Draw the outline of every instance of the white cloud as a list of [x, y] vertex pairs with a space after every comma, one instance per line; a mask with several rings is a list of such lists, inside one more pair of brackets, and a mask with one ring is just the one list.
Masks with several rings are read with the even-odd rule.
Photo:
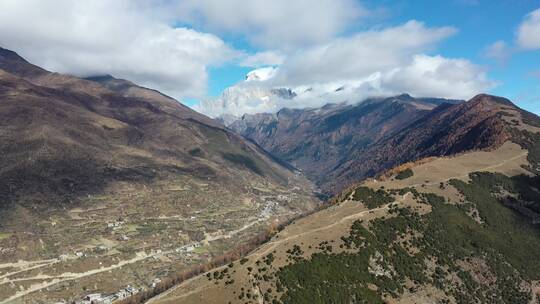
[[207, 66], [217, 65], [237, 55], [235, 51], [217, 36], [199, 32], [185, 28], [175, 28], [170, 25], [174, 22], [174, 16], [170, 14], [173, 8], [164, 2], [150, 4], [142, 0], [104, 0], [82, 1], [60, 0], [45, 1], [37, 0], [1, 0], [0, 5], [0, 45], [18, 52], [32, 62], [54, 71], [85, 76], [87, 75], [108, 73], [117, 77], [126, 78], [143, 85], [155, 88], [176, 97], [193, 97], [205, 95], [207, 83]]
[[500, 63], [504, 63], [511, 55], [512, 51], [504, 41], [500, 40], [498, 41], [497, 41], [485, 48], [484, 53], [485, 57], [499, 61]]
[[[298, 51], [287, 58], [282, 65], [272, 71], [272, 76], [257, 82], [242, 82], [227, 90], [219, 99], [202, 101], [195, 109], [212, 116], [216, 116], [225, 113], [240, 115], [245, 113], [274, 112], [283, 107], [299, 108], [321, 106], [330, 102], [358, 102], [369, 96], [385, 96], [403, 93], [409, 93], [414, 96], [428, 96], [467, 99], [496, 85], [490, 81], [482, 68], [465, 59], [446, 58], [441, 56], [426, 55], [429, 51], [433, 50], [437, 43], [456, 32], [452, 27], [429, 28], [416, 21], [410, 21], [403, 25], [381, 30], [364, 32], [349, 37], [336, 39], [332, 42]], [[292, 88], [297, 95], [292, 100], [275, 93], [275, 88]]]
[[[356, 101], [364, 96], [409, 92], [414, 95], [431, 95], [445, 97], [468, 97], [493, 85], [487, 78], [483, 70], [469, 61], [429, 55], [440, 41], [455, 33], [456, 29], [449, 27], [430, 28], [418, 21], [411, 21], [399, 26], [362, 32], [339, 37], [352, 23], [368, 13], [356, 0], [193, 0], [148, 2], [144, 0], [104, 0], [82, 1], [60, 0], [1, 0], [0, 5], [0, 45], [15, 50], [31, 61], [50, 70], [84, 76], [107, 73], [158, 89], [175, 97], [203, 97], [206, 93], [208, 78], [207, 68], [232, 60], [242, 66], [261, 68], [255, 73], [250, 74], [250, 81], [242, 82], [225, 92], [220, 100], [202, 102], [198, 107], [203, 112], [214, 115], [225, 112], [236, 113], [279, 110], [282, 106], [300, 107], [317, 106], [327, 102]], [[229, 46], [218, 36], [183, 27], [175, 28], [174, 24], [187, 24], [216, 33], [223, 33], [230, 37], [244, 36], [254, 44], [269, 48], [253, 54], [238, 51]], [[274, 90], [285, 87], [294, 89], [298, 96], [291, 99], [287, 92]], [[524, 24], [535, 19], [536, 11], [529, 15]]]
[[526, 16], [524, 20], [519, 27], [517, 33], [517, 42], [520, 47], [524, 49], [540, 49], [540, 9], [538, 9], [533, 11]]
[[249, 55], [241, 61], [240, 65], [246, 67], [251, 67], [272, 66], [281, 65], [285, 60], [285, 55], [278, 51], [262, 51], [264, 52], [259, 52], [252, 55]]
[[438, 56], [416, 55], [410, 65], [390, 71], [381, 77], [381, 90], [397, 94], [403, 92], [409, 92], [415, 96], [430, 96], [460, 99], [468, 99], [495, 86], [495, 82], [489, 80], [484, 70], [480, 67], [464, 59], [451, 59]]
[[270, 48], [289, 49], [325, 42], [333, 38], [347, 28], [351, 22], [356, 20], [361, 16], [367, 13], [360, 5], [357, 0], [264, 0], [187, 0], [180, 2], [177, 10], [182, 18], [192, 23], [198, 24], [212, 31], [232, 33], [244, 35], [253, 43], [259, 46]]
[[540, 9], [537, 9], [526, 15], [515, 33], [515, 45], [509, 46], [505, 41], [499, 40], [488, 46], [484, 50], [484, 54], [486, 58], [494, 59], [501, 63], [505, 63], [515, 52], [540, 49]]
[[294, 86], [303, 84], [333, 81], [367, 76], [375, 72], [394, 68], [410, 61], [413, 55], [430, 49], [438, 42], [448, 37], [457, 31], [452, 27], [428, 28], [418, 21], [409, 21], [403, 25], [376, 31], [374, 30], [360, 33], [350, 37], [336, 39], [330, 43], [300, 51], [293, 55], [285, 61], [275, 80], [278, 85], [290, 85]]

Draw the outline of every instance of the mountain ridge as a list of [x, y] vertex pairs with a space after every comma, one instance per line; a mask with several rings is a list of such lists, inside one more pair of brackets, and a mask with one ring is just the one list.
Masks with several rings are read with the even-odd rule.
[[[172, 99], [155, 91], [140, 87], [130, 82], [107, 77], [108, 81], [122, 82], [123, 88], [117, 90], [119, 95], [115, 95], [116, 91], [108, 91], [108, 87], [103, 87], [95, 81], [81, 80], [71, 76], [66, 77], [48, 72], [27, 62], [15, 53], [10, 51], [2, 50], [2, 54], [9, 53], [0, 60], [0, 67], [7, 68], [23, 77], [18, 79], [16, 74], [2, 73], [3, 93], [13, 99], [17, 98], [15, 91], [23, 86], [26, 93], [37, 99], [49, 98], [53, 97], [57, 100], [65, 99], [71, 109], [76, 109], [77, 113], [83, 113], [92, 116], [96, 119], [114, 120], [113, 124], [120, 124], [124, 126], [133, 125], [128, 131], [126, 140], [127, 146], [135, 145], [142, 140], [141, 128], [148, 124], [157, 126], [162, 123], [155, 120], [151, 115], [160, 115], [168, 119], [179, 119], [184, 121], [179, 126], [190, 129], [190, 124], [195, 124], [225, 134], [232, 140], [241, 143], [241, 139], [220, 126], [220, 124], [191, 110]], [[249, 148], [249, 144], [243, 143], [244, 146], [269, 159], [274, 158], [254, 144]], [[115, 131], [104, 123], [96, 134], [100, 134], [102, 140], [107, 138], [102, 132]], [[18, 117], [12, 111], [4, 111], [5, 121]], [[149, 98], [139, 96], [147, 90], [159, 94], [160, 98], [151, 95]], [[70, 115], [60, 114], [64, 109], [59, 106], [53, 111], [61, 111], [56, 114], [68, 117]], [[138, 95], [125, 92], [133, 88], [137, 90]], [[53, 88], [44, 85], [52, 78]], [[80, 87], [90, 83], [90, 89]], [[186, 151], [182, 158], [191, 157]], [[157, 140], [155, 137], [145, 139], [150, 141]], [[179, 135], [166, 135], [171, 139]], [[55, 125], [57, 130], [61, 129], [61, 125]], [[15, 60], [15, 64], [9, 64], [10, 60]], [[292, 170], [291, 166], [286, 166], [287, 170]], [[278, 166], [282, 166], [286, 163], [280, 162]], [[88, 146], [97, 146], [96, 142]], [[69, 133], [64, 135], [69, 139]], [[12, 106], [17, 109], [18, 104]], [[3, 105], [9, 103], [5, 100]], [[102, 114], [104, 118], [99, 118]]]
[[[302, 109], [283, 109], [274, 114], [261, 114], [245, 115], [228, 127], [258, 143], [264, 148], [300, 168], [309, 178], [320, 186], [324, 192], [330, 195], [340, 192], [327, 179], [335, 179], [337, 184], [343, 184], [341, 177], [336, 175], [334, 171], [339, 169], [340, 165], [352, 160], [370, 146], [375, 145], [384, 139], [392, 136], [432, 111], [438, 111], [462, 102], [437, 98], [415, 98], [407, 94], [384, 98], [372, 98], [357, 104], [329, 104], [320, 108]], [[348, 182], [371, 175], [386, 169], [381, 167], [352, 178]]]
[[[497, 148], [510, 137], [499, 114], [502, 110], [499, 105], [516, 107], [510, 101], [485, 94], [480, 94], [465, 103], [454, 105], [442, 105], [436, 108], [431, 112], [412, 123], [408, 127], [389, 138], [384, 139], [376, 143], [365, 151], [358, 152], [354, 155], [363, 155], [336, 168], [337, 173], [330, 175], [328, 179], [340, 177], [351, 183], [376, 174], [399, 164], [431, 156], [448, 156], [472, 150], [480, 150]], [[376, 150], [378, 156], [374, 156]]]
[[[270, 223], [280, 222], [316, 208], [320, 201], [314, 196], [311, 183], [288, 164], [275, 158], [257, 145], [230, 131], [214, 120], [196, 112], [160, 93], [126, 81], [107, 78], [108, 81], [121, 82], [122, 86], [108, 88], [97, 82], [50, 72], [30, 64], [15, 53], [2, 50], [0, 58], [0, 213], [0, 258], [4, 264], [14, 263], [2, 276], [14, 282], [36, 282], [32, 287], [5, 283], [0, 290], [0, 301], [44, 302], [77, 301], [90, 292], [88, 288], [117, 292], [129, 285], [148, 286], [156, 278], [220, 256], [265, 230]], [[192, 246], [200, 248], [186, 260], [185, 249]], [[37, 275], [25, 266], [35, 264], [44, 275]], [[147, 275], [149, 282], [141, 283]]]
[[[152, 304], [187, 303], [250, 303], [260, 299], [264, 302], [275, 303], [509, 303], [531, 304], [540, 300], [538, 261], [540, 233], [540, 193], [538, 189], [540, 162], [540, 117], [522, 110], [505, 98], [481, 94], [459, 105], [442, 105], [392, 137], [384, 139], [379, 147], [394, 144], [396, 149], [425, 153], [430, 156], [405, 163], [399, 161], [384, 174], [353, 183], [335, 198], [328, 208], [300, 219], [274, 234], [270, 240], [255, 251], [236, 261], [180, 283], [167, 292], [149, 300]], [[428, 142], [434, 151], [414, 149]], [[448, 126], [446, 133], [441, 133], [440, 125]], [[381, 151], [381, 157], [390, 156], [388, 152]], [[403, 159], [416, 159], [403, 154]]]

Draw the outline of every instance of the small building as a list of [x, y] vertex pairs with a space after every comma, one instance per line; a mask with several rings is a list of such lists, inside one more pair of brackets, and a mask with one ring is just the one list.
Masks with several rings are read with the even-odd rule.
[[[98, 293], [93, 293], [95, 294], [89, 294], [84, 297], [82, 303], [98, 303], [99, 300], [100, 302], [102, 298], [102, 294]], [[87, 302], [84, 302], [85, 301]]]
[[109, 296], [102, 297], [102, 299], [97, 303], [102, 304], [111, 304], [117, 299], [115, 295], [107, 295]]
[[126, 291], [132, 295], [133, 295], [139, 292], [139, 290], [138, 289], [128, 285], [125, 289]]
[[118, 300], [121, 300], [126, 298], [130, 296], [130, 294], [127, 290], [123, 289], [115, 293], [115, 297], [116, 296]]
[[163, 281], [159, 278], [156, 278], [152, 281], [151, 286], [153, 288], [154, 288], [161, 282]]

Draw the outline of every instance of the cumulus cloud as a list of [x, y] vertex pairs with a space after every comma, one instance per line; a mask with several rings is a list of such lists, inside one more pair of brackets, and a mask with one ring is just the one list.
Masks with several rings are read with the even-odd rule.
[[106, 0], [84, 1], [58, 0], [47, 1], [35, 0], [1, 0], [0, 5], [0, 43], [3, 47], [13, 49], [34, 63], [54, 71], [84, 76], [107, 73], [134, 81], [140, 84], [158, 89], [175, 97], [196, 97], [205, 95], [207, 83], [207, 66], [217, 65], [239, 54], [217, 36], [185, 28], [176, 28], [172, 26], [176, 17], [171, 14], [172, 8], [167, 2], [149, 3], [142, 0]]
[[310, 48], [296, 53], [286, 60], [277, 75], [275, 81], [279, 85], [299, 85], [310, 83], [326, 82], [353, 78], [364, 77], [376, 72], [397, 67], [409, 62], [414, 54], [431, 49], [438, 42], [457, 32], [453, 27], [427, 28], [422, 22], [410, 21], [403, 25], [376, 31], [370, 31], [359, 33], [350, 37], [336, 39], [330, 43]]
[[[327, 103], [358, 102], [367, 97], [374, 96], [385, 96], [406, 93], [416, 96], [429, 96], [462, 99], [467, 99], [496, 85], [488, 78], [484, 69], [465, 59], [457, 59], [427, 54], [434, 49], [437, 43], [455, 33], [456, 29], [449, 27], [429, 28], [417, 21], [410, 21], [402, 25], [380, 30], [375, 30], [359, 33], [350, 37], [338, 38], [328, 43], [297, 51], [286, 58], [282, 65], [271, 70], [271, 77], [264, 76], [268, 70], [258, 69], [251, 73], [262, 77], [250, 77], [260, 81], [244, 81], [230, 88], [218, 99], [202, 101], [196, 108], [206, 114], [216, 116], [225, 113], [239, 115], [246, 113], [274, 112], [284, 107], [298, 108], [322, 106]], [[287, 94], [283, 95], [283, 88], [289, 88], [295, 92], [293, 97]]]
[[500, 63], [504, 63], [515, 53], [522, 51], [524, 51], [540, 49], [540, 9], [533, 11], [526, 15], [515, 33], [515, 42], [510, 46], [504, 41], [500, 40], [495, 42], [484, 49], [484, 57], [496, 60]]
[[246, 56], [241, 62], [240, 65], [246, 67], [251, 67], [272, 66], [281, 65], [285, 60], [285, 56], [282, 52], [276, 51], [265, 51]]
[[265, 0], [187, 0], [180, 2], [177, 10], [182, 18], [191, 23], [197, 24], [211, 31], [226, 32], [244, 35], [253, 43], [261, 47], [283, 49], [289, 49], [326, 42], [347, 28], [351, 23], [367, 13], [356, 0]]
[[[457, 98], [467, 98], [494, 85], [481, 68], [466, 60], [431, 55], [438, 43], [456, 32], [452, 27], [429, 27], [415, 20], [398, 26], [343, 35], [352, 23], [369, 14], [356, 0], [188, 0], [176, 1], [114, 0], [75, 1], [67, 0], [1, 0], [0, 5], [0, 45], [15, 50], [31, 61], [50, 70], [84, 76], [108, 73], [164, 92], [175, 97], [202, 97], [206, 94], [208, 79], [208, 67], [232, 61], [242, 66], [258, 68], [255, 72], [249, 74], [248, 79], [225, 91], [219, 100], [207, 100], [198, 105], [197, 109], [208, 114], [232, 113], [239, 114], [257, 111], [275, 111], [284, 106], [297, 107], [318, 106], [328, 102], [357, 101], [363, 97], [408, 92], [414, 95], [427, 95]], [[263, 51], [256, 53], [235, 50], [216, 35], [221, 33], [228, 37], [244, 37]], [[520, 30], [529, 34], [540, 13], [536, 11], [528, 16]], [[505, 44], [493, 45], [492, 56], [501, 54]], [[189, 23], [189, 27], [177, 27]], [[293, 89], [294, 93], [283, 88]]]
[[524, 49], [540, 49], [540, 9], [537, 9], [528, 14], [520, 25], [517, 32], [517, 40], [518, 46]]
[[392, 93], [409, 92], [416, 96], [432, 96], [459, 99], [467, 99], [496, 85], [496, 83], [488, 79], [484, 70], [480, 67], [464, 59], [451, 59], [439, 56], [415, 55], [411, 64], [407, 66], [394, 69], [381, 77], [381, 89]]
[[[287, 88], [269, 85], [271, 79], [259, 81], [253, 80], [242, 82], [225, 90], [222, 96], [217, 98], [204, 100], [194, 107], [195, 109], [210, 116], [215, 117], [225, 114], [240, 116], [244, 114], [267, 113], [273, 113], [285, 107], [294, 108], [318, 107], [330, 103], [357, 103], [369, 97], [382, 96], [390, 96], [406, 93], [419, 97], [441, 97], [455, 99], [468, 99], [477, 94], [492, 88], [498, 84], [488, 78], [483, 68], [464, 59], [456, 59], [420, 54], [413, 56], [412, 61], [406, 65], [379, 71], [354, 79], [344, 79], [320, 83], [305, 84], [295, 87]], [[255, 70], [251, 74], [264, 73], [267, 71]], [[289, 88], [293, 94], [287, 93]]]

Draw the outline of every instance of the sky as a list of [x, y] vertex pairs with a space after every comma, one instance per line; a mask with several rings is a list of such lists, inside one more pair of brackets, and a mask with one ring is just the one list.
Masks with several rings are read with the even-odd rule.
[[[329, 102], [357, 102], [369, 96], [386, 96], [407, 93], [412, 95], [467, 99], [484, 92], [505, 96], [527, 110], [540, 114], [540, 0], [451, 0], [447, 1], [299, 0], [114, 0], [73, 1], [69, 0], [1, 0], [0, 5], [0, 46], [16, 51], [30, 61], [52, 71], [82, 76], [110, 74], [166, 93], [210, 116], [277, 111], [284, 106], [297, 108], [319, 106]], [[275, 93], [276, 88], [287, 88], [295, 92], [293, 97]]]

